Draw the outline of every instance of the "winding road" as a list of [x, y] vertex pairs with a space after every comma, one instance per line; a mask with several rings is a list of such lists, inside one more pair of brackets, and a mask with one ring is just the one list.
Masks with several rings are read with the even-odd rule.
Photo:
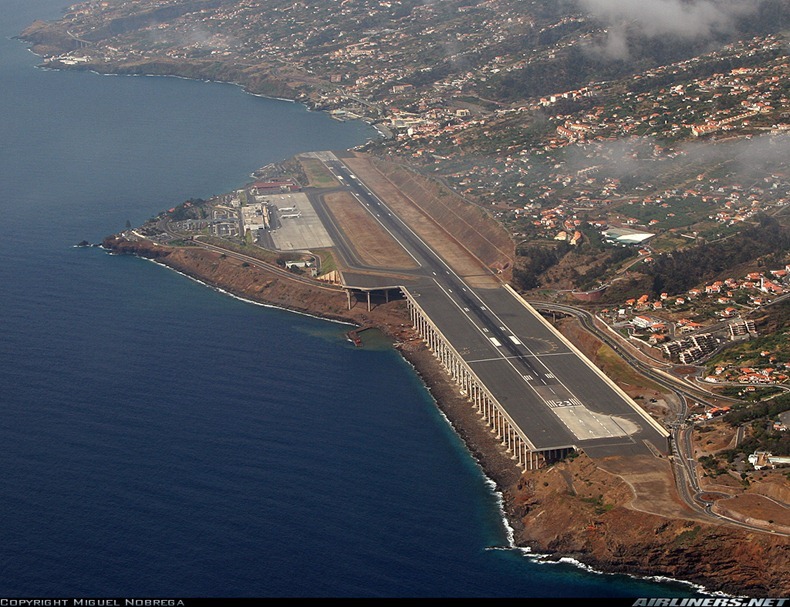
[[781, 533], [755, 525], [751, 525], [713, 511], [713, 505], [716, 499], [732, 497], [728, 494], [703, 490], [700, 485], [692, 443], [692, 434], [695, 426], [686, 422], [689, 397], [706, 405], [706, 397], [723, 398], [689, 384], [683, 379], [674, 377], [666, 371], [655, 368], [630, 352], [628, 345], [618, 341], [616, 337], [596, 326], [593, 314], [586, 310], [567, 305], [538, 301], [530, 301], [531, 305], [538, 310], [554, 311], [573, 316], [579, 320], [584, 329], [612, 348], [624, 361], [641, 374], [646, 376], [663, 387], [672, 391], [678, 397], [679, 407], [675, 412], [676, 419], [669, 424], [671, 431], [674, 467], [678, 492], [686, 505], [696, 512], [745, 529], [790, 537], [790, 533]]

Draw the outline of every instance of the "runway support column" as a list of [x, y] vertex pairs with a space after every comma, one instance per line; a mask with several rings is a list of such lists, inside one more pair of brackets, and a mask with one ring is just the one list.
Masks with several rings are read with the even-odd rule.
[[371, 311], [371, 302], [370, 291], [367, 291], [367, 307], [368, 311]]
[[350, 290], [346, 290], [348, 302], [348, 310], [351, 310], [351, 303]]

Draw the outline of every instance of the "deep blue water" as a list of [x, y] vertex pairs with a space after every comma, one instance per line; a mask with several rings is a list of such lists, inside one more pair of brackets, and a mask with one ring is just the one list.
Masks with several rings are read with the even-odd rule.
[[236, 87], [167, 78], [110, 77], [36, 69], [37, 58], [11, 38], [36, 18], [56, 18], [62, 0], [0, 0], [0, 313], [0, 515], [0, 596], [457, 597], [594, 597], [681, 596], [691, 593], [686, 587], [589, 573], [568, 565], [536, 564], [509, 545], [494, 492], [408, 365], [388, 346], [359, 349], [348, 346], [341, 325], [235, 300], [152, 263], [72, 246], [81, 240], [95, 241], [190, 197], [208, 197], [244, 184], [251, 170], [301, 151], [351, 147], [375, 134], [365, 124], [339, 123], [294, 104], [247, 96]]

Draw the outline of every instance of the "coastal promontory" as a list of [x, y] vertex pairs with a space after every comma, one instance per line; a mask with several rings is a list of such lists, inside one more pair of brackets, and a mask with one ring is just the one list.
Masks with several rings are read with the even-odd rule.
[[[502, 494], [506, 518], [514, 529], [514, 542], [550, 559], [571, 558], [602, 571], [675, 578], [699, 584], [707, 589], [753, 596], [779, 596], [786, 593], [790, 551], [786, 502], [790, 496], [781, 469], [759, 472], [748, 485], [697, 472], [698, 496], [683, 495], [680, 490], [690, 480], [682, 478], [677, 459], [648, 456], [592, 458], [581, 452], [540, 470], [523, 470], [477, 412], [413, 326], [405, 301], [394, 293], [387, 299], [380, 293], [370, 301], [361, 290], [352, 295], [337, 277], [348, 269], [340, 250], [281, 253], [235, 239], [225, 241], [201, 234], [206, 205], [229, 203], [223, 195], [213, 201], [189, 201], [153, 219], [147, 224], [104, 239], [103, 246], [114, 253], [149, 258], [224, 291], [249, 300], [348, 323], [365, 330], [375, 329], [386, 335], [420, 375], [443, 412]], [[619, 358], [600, 336], [588, 330], [573, 315], [546, 312], [547, 318], [592, 361], [612, 377], [661, 424], [673, 422], [680, 399], [670, 384], [661, 384]], [[255, 182], [258, 187], [292, 188], [296, 183], [316, 199], [318, 190], [336, 191], [338, 185], [309, 154], [269, 168], [279, 176]], [[731, 443], [738, 429], [720, 422], [691, 431], [693, 456], [702, 460]], [[413, 195], [423, 191], [426, 214], [447, 214], [449, 192], [412, 174], [408, 180]], [[384, 258], [389, 265], [400, 259], [380, 235], [379, 245], [369, 248], [365, 237], [352, 237], [361, 263]], [[330, 198], [335, 219], [342, 228], [353, 216], [354, 201]], [[493, 264], [500, 249], [489, 244], [497, 239], [493, 231], [483, 238], [481, 228], [468, 232], [463, 243], [470, 247], [475, 239], [487, 240]], [[364, 175], [363, 156], [357, 154], [358, 175]], [[390, 166], [389, 176], [396, 178], [403, 169]], [[443, 202], [441, 206], [427, 204], [434, 196]], [[475, 206], [465, 206], [466, 213], [476, 214]]]
[[[552, 559], [572, 558], [599, 571], [674, 578], [732, 595], [781, 598], [790, 592], [790, 430], [790, 221], [788, 2], [622, 2], [614, 12], [607, 3], [504, 0], [294, 2], [290, 0], [112, 0], [72, 4], [56, 22], [35, 22], [21, 34], [47, 68], [175, 76], [236, 83], [252, 93], [294, 100], [343, 120], [365, 120], [382, 135], [356, 150], [309, 152], [257, 170], [249, 183], [208, 200], [190, 199], [102, 242], [111, 253], [143, 256], [240, 298], [352, 324], [364, 348], [364, 330], [380, 330], [417, 370], [439, 406], [500, 492], [515, 544]], [[535, 468], [523, 466], [523, 443], [502, 411], [480, 404], [481, 387], [462, 372], [496, 358], [507, 370], [561, 434], [595, 427], [601, 443], [581, 450], [570, 439]], [[625, 407], [626, 417], [607, 414], [608, 396], [595, 411], [570, 390], [538, 364], [566, 354]], [[493, 355], [471, 359], [467, 342], [437, 337], [437, 324], [414, 310], [433, 293]], [[495, 317], [470, 292], [510, 293], [549, 340], [509, 332], [511, 318]], [[665, 438], [605, 451], [606, 440], [634, 436], [644, 427]]]

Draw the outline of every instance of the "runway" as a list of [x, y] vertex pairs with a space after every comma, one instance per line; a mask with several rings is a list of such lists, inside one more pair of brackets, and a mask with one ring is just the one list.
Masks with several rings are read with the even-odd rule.
[[[504, 285], [489, 269], [480, 264], [479, 276], [487, 275], [492, 280], [474, 281], [477, 286], [457, 273], [417, 232], [408, 225], [357, 175], [336, 156], [324, 153], [322, 160], [327, 167], [419, 265], [416, 270], [400, 273], [404, 280], [398, 281], [386, 273], [377, 276], [366, 273], [364, 267], [344, 274], [344, 286], [350, 289], [370, 290], [398, 285], [410, 294], [507, 413], [527, 437], [536, 450], [578, 447], [593, 456], [650, 452], [664, 454], [668, 452], [667, 432], [508, 286]], [[354, 260], [354, 250], [345, 250], [344, 256]], [[340, 248], [347, 239], [333, 237]]]

